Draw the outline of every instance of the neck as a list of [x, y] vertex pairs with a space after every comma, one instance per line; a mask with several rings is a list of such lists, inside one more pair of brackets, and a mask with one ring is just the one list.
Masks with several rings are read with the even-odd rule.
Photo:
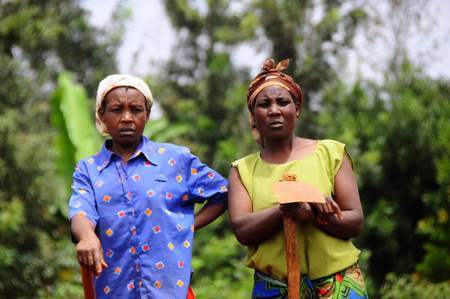
[[264, 139], [264, 146], [261, 152], [263, 158], [279, 162], [283, 162], [289, 159], [294, 147], [294, 143], [296, 139], [296, 135], [292, 135], [290, 138], [286, 138], [279, 140], [270, 140]]
[[131, 158], [139, 144], [139, 142], [135, 144], [125, 144], [125, 145], [117, 143], [118, 142], [113, 141], [112, 144], [111, 150], [122, 158], [123, 161], [126, 162]]

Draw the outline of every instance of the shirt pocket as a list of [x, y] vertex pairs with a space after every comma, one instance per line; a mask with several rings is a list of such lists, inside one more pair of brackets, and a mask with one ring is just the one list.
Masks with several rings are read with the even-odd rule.
[[173, 212], [177, 212], [180, 206], [183, 202], [183, 198], [187, 200], [187, 196], [188, 192], [186, 186], [184, 182], [184, 178], [180, 175], [173, 177], [160, 174], [154, 176], [147, 191], [147, 197], [149, 197], [152, 208], [159, 208]]
[[166, 176], [162, 174], [157, 174], [159, 175], [155, 175], [154, 180], [154, 181], [159, 182], [166, 182], [168, 181], [167, 176]]

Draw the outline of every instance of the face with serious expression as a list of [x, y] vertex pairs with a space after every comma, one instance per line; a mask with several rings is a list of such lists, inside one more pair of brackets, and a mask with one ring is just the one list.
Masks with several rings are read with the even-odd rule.
[[124, 148], [137, 147], [149, 116], [149, 112], [146, 105], [146, 101], [144, 95], [134, 88], [130, 87], [117, 87], [108, 92], [105, 97], [100, 113], [101, 119], [104, 123], [115, 144]]
[[274, 140], [288, 138], [294, 134], [296, 124], [300, 111], [300, 107], [294, 100], [289, 91], [282, 87], [274, 85], [264, 88], [256, 97], [252, 113], [255, 127], [263, 139], [273, 139]]

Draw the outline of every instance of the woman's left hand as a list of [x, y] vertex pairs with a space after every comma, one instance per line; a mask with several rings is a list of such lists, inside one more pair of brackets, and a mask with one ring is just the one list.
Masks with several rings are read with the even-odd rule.
[[324, 219], [325, 219], [329, 216], [334, 214], [337, 218], [342, 220], [343, 219], [343, 215], [341, 210], [339, 206], [334, 200], [331, 196], [325, 196], [325, 203], [312, 203], [312, 207], [313, 207], [315, 212], [316, 212], [317, 219], [319, 222]]
[[345, 240], [359, 236], [361, 234], [363, 223], [363, 214], [355, 176], [353, 172], [350, 158], [344, 155], [343, 162], [334, 179], [334, 192], [333, 197], [327, 196], [325, 203], [319, 204], [310, 204], [316, 213], [315, 224], [326, 233], [338, 238]]

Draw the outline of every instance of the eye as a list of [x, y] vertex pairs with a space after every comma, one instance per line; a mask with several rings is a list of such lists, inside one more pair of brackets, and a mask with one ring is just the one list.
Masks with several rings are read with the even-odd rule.
[[256, 104], [257, 107], [266, 108], [270, 106], [270, 102], [267, 100], [260, 100], [262, 101], [258, 101]]
[[145, 109], [143, 107], [139, 106], [133, 106], [131, 109], [133, 113], [140, 113], [144, 111]]
[[293, 102], [289, 99], [285, 98], [277, 98], [277, 101], [278, 105], [282, 106], [286, 106], [292, 103]]
[[120, 113], [122, 109], [122, 108], [118, 106], [113, 106], [108, 109], [110, 112], [116, 113]]

